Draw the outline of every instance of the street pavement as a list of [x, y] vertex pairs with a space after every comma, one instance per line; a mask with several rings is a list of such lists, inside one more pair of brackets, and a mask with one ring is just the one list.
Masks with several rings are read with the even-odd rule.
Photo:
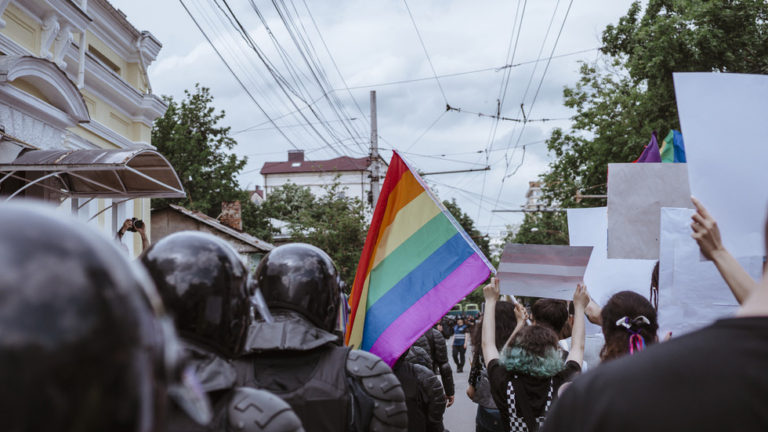
[[475, 420], [477, 405], [469, 399], [466, 393], [468, 385], [468, 377], [470, 368], [469, 361], [472, 357], [471, 351], [471, 347], [467, 349], [466, 358], [466, 362], [463, 373], [457, 373], [455, 364], [452, 359], [451, 344], [449, 340], [447, 348], [451, 366], [453, 370], [453, 376], [455, 384], [455, 400], [454, 404], [446, 409], [444, 416], [444, 427], [451, 432], [470, 432], [475, 430]]

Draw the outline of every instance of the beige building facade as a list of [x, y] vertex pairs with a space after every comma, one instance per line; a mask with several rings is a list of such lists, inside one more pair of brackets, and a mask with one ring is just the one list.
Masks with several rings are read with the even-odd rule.
[[[153, 93], [146, 71], [160, 52], [161, 44], [151, 33], [138, 30], [129, 23], [124, 14], [105, 0], [0, 0], [0, 148], [0, 195], [0, 201], [11, 195], [15, 197], [41, 198], [59, 207], [61, 211], [74, 213], [110, 234], [115, 232], [124, 219], [134, 217], [150, 222], [149, 197], [180, 196], [183, 192], [175, 173], [162, 156], [152, 150], [151, 133], [154, 120], [165, 113], [167, 105]], [[138, 236], [127, 235], [123, 242], [134, 256], [140, 252], [141, 243]], [[88, 158], [76, 157], [81, 150], [106, 150], [107, 158], [93, 151]], [[52, 161], [39, 151], [59, 151], [62, 156]], [[25, 157], [26, 165], [19, 167], [19, 161]], [[165, 179], [155, 174], [163, 170]]]

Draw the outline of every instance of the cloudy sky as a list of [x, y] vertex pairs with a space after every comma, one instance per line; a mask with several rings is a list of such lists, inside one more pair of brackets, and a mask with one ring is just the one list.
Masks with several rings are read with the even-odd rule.
[[[285, 160], [288, 149], [304, 149], [308, 160], [320, 160], [345, 155], [361, 158], [368, 150], [370, 136], [369, 91], [377, 91], [379, 145], [386, 160], [396, 148], [421, 172], [475, 169], [490, 165], [490, 171], [428, 176], [441, 199], [455, 198], [481, 229], [494, 235], [522, 219], [521, 213], [492, 213], [491, 209], [520, 208], [529, 182], [546, 170], [549, 159], [544, 142], [553, 127], [568, 128], [571, 112], [562, 105], [562, 88], [577, 82], [579, 61], [595, 62], [603, 28], [627, 12], [630, 0], [547, 0], [467, 1], [450, 0], [370, 1], [296, 0], [268, 2], [263, 0], [228, 0], [232, 15], [222, 0], [182, 0], [248, 91], [230, 73], [179, 1], [111, 0], [139, 30], [149, 30], [164, 44], [161, 53], [149, 70], [154, 93], [179, 97], [197, 82], [211, 89], [217, 109], [226, 111], [225, 125], [232, 127], [233, 136], [238, 142], [237, 153], [248, 157], [248, 165], [238, 180], [244, 188], [264, 183], [259, 171], [264, 162]], [[535, 120], [526, 124], [476, 115], [494, 115], [501, 100], [501, 117], [522, 119], [521, 103], [528, 119]], [[239, 23], [247, 32], [250, 42], [235, 30]], [[446, 111], [446, 104], [462, 111]], [[271, 73], [259, 55], [271, 66]]]

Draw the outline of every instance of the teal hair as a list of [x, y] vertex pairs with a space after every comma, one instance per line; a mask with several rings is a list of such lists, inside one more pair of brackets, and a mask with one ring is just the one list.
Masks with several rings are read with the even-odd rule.
[[539, 356], [517, 346], [512, 346], [503, 350], [499, 360], [507, 370], [517, 372], [526, 375], [537, 377], [549, 377], [553, 376], [562, 370], [564, 366], [561, 356], [558, 350], [553, 347], [547, 347], [544, 356]]

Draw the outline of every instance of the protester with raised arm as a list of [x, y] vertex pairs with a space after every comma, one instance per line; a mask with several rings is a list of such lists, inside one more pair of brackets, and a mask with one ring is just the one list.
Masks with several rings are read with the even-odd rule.
[[[653, 347], [637, 356], [627, 356], [605, 364], [575, 381], [553, 407], [544, 424], [544, 432], [577, 432], [717, 431], [768, 431], [768, 411], [765, 406], [765, 396], [768, 392], [768, 375], [765, 371], [768, 354], [768, 280], [764, 272], [761, 283], [742, 291], [744, 284], [731, 289], [747, 296], [735, 317], [719, 320], [707, 327]], [[696, 240], [719, 240], [712, 225], [706, 223], [709, 215], [700, 207], [701, 220], [697, 223], [709, 233]], [[738, 269], [726, 258], [720, 271], [730, 275]], [[716, 246], [704, 254], [721, 249]]]
[[737, 300], [741, 305], [751, 292], [759, 285], [744, 269], [723, 245], [717, 223], [700, 201], [695, 198], [690, 197], [697, 210], [692, 217], [693, 221], [691, 225], [693, 232], [692, 236], [698, 244], [703, 255], [713, 261], [721, 275]]
[[578, 285], [574, 297], [575, 315], [572, 348], [564, 364], [558, 352], [558, 336], [551, 329], [540, 326], [524, 326], [524, 310], [521, 305], [516, 305], [517, 325], [506, 347], [500, 352], [495, 344], [497, 321], [509, 320], [509, 317], [496, 316], [495, 309], [499, 294], [498, 279], [494, 278], [484, 289], [486, 315], [483, 320], [482, 345], [484, 359], [486, 363], [493, 398], [500, 412], [505, 431], [534, 431], [539, 428], [550, 405], [557, 397], [559, 388], [580, 371], [583, 358], [585, 327], [584, 313], [590, 298], [584, 285]]

